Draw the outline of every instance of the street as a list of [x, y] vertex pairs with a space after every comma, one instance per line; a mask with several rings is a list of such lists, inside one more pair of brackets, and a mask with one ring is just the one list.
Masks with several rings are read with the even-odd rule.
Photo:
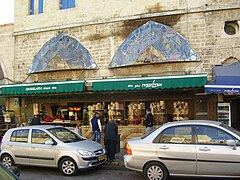
[[[130, 171], [123, 167], [109, 167], [105, 166], [95, 169], [88, 171], [83, 172], [79, 172], [76, 176], [68, 177], [64, 176], [60, 173], [58, 169], [54, 168], [39, 167], [23, 166], [19, 166], [19, 167], [21, 171], [20, 179], [23, 180], [71, 180], [80, 180], [78, 179], [85, 180], [97, 180], [95, 179], [102, 180], [123, 180], [121, 179], [128, 180], [144, 180], [143, 174], [138, 172], [132, 171]], [[168, 180], [187, 180], [185, 179], [194, 180], [219, 180], [220, 178], [171, 178]], [[223, 180], [227, 180], [226, 178], [222, 178], [220, 179]]]

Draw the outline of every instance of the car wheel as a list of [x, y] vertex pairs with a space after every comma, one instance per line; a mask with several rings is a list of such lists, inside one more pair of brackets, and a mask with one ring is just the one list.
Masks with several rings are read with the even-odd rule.
[[161, 164], [156, 162], [152, 162], [152, 163], [147, 164], [145, 168], [144, 169], [144, 176], [146, 180], [167, 180], [168, 176], [168, 173], [166, 167]]
[[78, 168], [74, 160], [70, 158], [65, 158], [61, 160], [59, 168], [62, 174], [66, 175], [67, 176], [72, 176], [77, 174], [78, 170]]
[[1, 160], [3, 165], [8, 168], [9, 168], [15, 165], [15, 164], [11, 156], [7, 154], [5, 154], [3, 155]]

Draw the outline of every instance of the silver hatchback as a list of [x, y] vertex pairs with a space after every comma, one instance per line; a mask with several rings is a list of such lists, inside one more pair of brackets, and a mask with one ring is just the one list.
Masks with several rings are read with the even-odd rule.
[[166, 180], [170, 176], [194, 176], [221, 177], [231, 177], [240, 178], [240, 146], [239, 142], [240, 138], [240, 132], [221, 123], [216, 121], [192, 120], [187, 121], [183, 121], [167, 123], [157, 129], [147, 136], [128, 140], [126, 146], [126, 153], [124, 156], [124, 162], [126, 167], [132, 170], [143, 172], [145, 179], [150, 180]]
[[6, 132], [2, 140], [1, 147], [1, 161], [5, 167], [10, 167], [16, 164], [19, 165], [44, 166], [47, 167], [58, 167], [61, 172], [65, 175], [71, 176], [72, 175], [76, 175], [79, 169], [87, 169], [99, 166], [106, 162], [106, 153], [105, 149], [102, 145], [87, 139], [73, 132], [68, 129], [61, 126], [35, 125], [37, 126], [32, 126], [22, 127], [10, 129]]

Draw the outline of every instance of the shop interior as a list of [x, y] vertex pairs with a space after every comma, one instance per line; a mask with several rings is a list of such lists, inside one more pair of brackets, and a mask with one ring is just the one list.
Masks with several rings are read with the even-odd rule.
[[41, 104], [36, 103], [33, 105], [34, 111], [34, 115], [38, 115], [41, 119], [43, 123], [55, 124], [84, 125], [88, 125], [97, 110], [100, 114], [100, 119], [103, 126], [110, 120], [115, 120], [118, 125], [126, 126], [131, 125], [141, 126], [145, 126], [146, 111], [149, 107], [154, 117], [154, 125], [160, 125], [167, 122], [172, 121], [185, 120], [190, 119], [191, 113], [190, 105], [191, 101], [186, 100], [182, 101], [168, 100], [167, 101], [161, 100], [156, 101], [129, 101], [121, 102], [117, 101], [109, 102], [82, 103], [77, 103], [57, 104], [59, 105], [47, 103]]

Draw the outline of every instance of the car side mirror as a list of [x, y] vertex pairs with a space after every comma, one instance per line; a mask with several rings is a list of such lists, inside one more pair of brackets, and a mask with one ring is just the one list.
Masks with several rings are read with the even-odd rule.
[[54, 142], [50, 139], [48, 140], [46, 140], [45, 143], [47, 145], [54, 145]]
[[19, 177], [20, 175], [20, 169], [16, 166], [11, 166], [9, 169], [17, 176]]
[[236, 150], [236, 141], [234, 140], [227, 140], [227, 144], [228, 146], [232, 146], [233, 150]]

